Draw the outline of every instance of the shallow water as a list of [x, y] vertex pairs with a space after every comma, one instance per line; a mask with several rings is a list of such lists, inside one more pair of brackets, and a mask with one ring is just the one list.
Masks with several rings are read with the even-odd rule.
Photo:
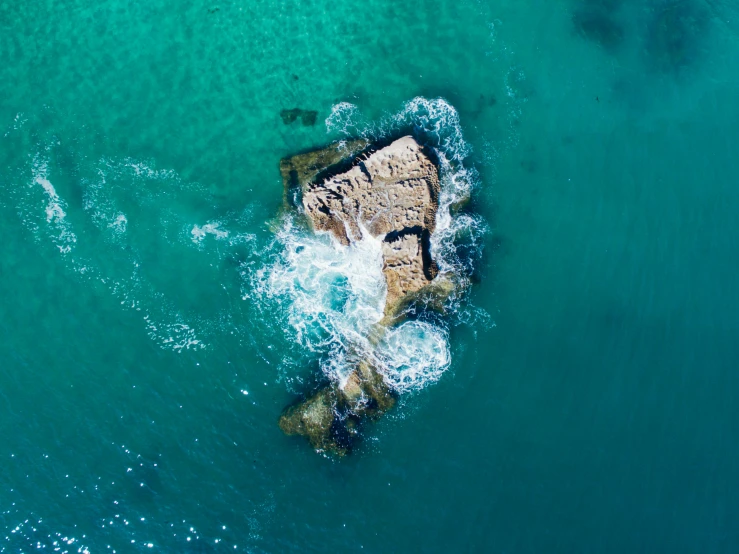
[[[319, 2], [65, 2], [0, 3], [0, 319], [0, 551], [135, 552], [303, 551], [430, 552], [736, 552], [739, 547], [739, 488], [736, 264], [739, 157], [739, 10], [733, 2], [696, 0], [593, 0], [399, 3], [374, 0], [357, 7]], [[285, 318], [287, 305], [261, 295], [254, 280], [280, 260], [282, 187], [277, 167], [280, 157], [350, 135], [386, 133], [399, 118], [425, 135], [435, 131], [440, 150], [460, 143], [470, 150], [463, 162], [475, 184], [471, 213], [487, 226], [480, 260], [471, 255], [471, 291], [452, 317], [438, 323], [449, 345], [449, 367], [425, 387], [404, 394], [392, 415], [370, 427], [353, 455], [338, 462], [317, 455], [300, 439], [283, 436], [276, 424], [280, 410], [315, 383], [327, 354], [303, 348]], [[458, 131], [449, 118], [408, 109], [414, 98], [444, 99], [458, 117]], [[279, 112], [294, 108], [318, 111], [316, 125], [284, 124]]]

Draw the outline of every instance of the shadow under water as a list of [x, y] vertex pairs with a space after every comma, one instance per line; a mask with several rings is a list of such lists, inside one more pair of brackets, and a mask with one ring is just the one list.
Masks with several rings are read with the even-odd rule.
[[701, 51], [710, 20], [710, 12], [706, 6], [694, 0], [664, 0], [656, 4], [651, 10], [648, 19], [645, 52], [648, 66], [656, 71], [666, 73], [674, 73], [695, 62]]
[[624, 25], [619, 15], [619, 9], [621, 5], [621, 0], [581, 0], [573, 12], [572, 19], [575, 33], [582, 37], [595, 43], [610, 52], [617, 50], [623, 42], [625, 34]]
[[280, 113], [280, 117], [285, 125], [290, 125], [299, 118], [303, 126], [314, 126], [316, 122], [318, 112], [314, 110], [305, 110], [298, 108], [294, 108], [292, 109], [283, 109]]

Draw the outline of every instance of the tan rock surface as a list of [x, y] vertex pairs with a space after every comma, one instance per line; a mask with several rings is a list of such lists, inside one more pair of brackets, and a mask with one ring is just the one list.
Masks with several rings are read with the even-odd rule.
[[433, 280], [434, 270], [428, 247], [428, 238], [435, 228], [436, 211], [438, 207], [439, 179], [437, 167], [424, 150], [412, 137], [408, 136], [397, 140], [385, 147], [359, 159], [348, 171], [306, 186], [303, 191], [302, 204], [315, 229], [332, 232], [343, 245], [361, 239], [364, 231], [383, 240], [384, 272], [388, 286], [387, 312], [405, 295], [417, 291]]
[[335, 165], [358, 154], [368, 146], [368, 142], [362, 138], [350, 141], [344, 141], [332, 144], [326, 147], [285, 158], [280, 161], [280, 172], [282, 176], [285, 193], [287, 197], [293, 189], [304, 190], [316, 177], [321, 172], [327, 168]]

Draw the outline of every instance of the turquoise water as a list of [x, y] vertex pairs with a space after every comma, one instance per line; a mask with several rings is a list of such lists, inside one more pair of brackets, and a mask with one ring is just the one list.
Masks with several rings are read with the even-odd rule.
[[[739, 376], [737, 259], [739, 194], [739, 5], [726, 1], [685, 0], [425, 1], [409, 4], [375, 0], [358, 5], [317, 2], [65, 2], [0, 3], [0, 460], [0, 551], [145, 552], [732, 552], [739, 550]], [[254, 286], [260, 271], [270, 273], [280, 259], [281, 157], [351, 135], [391, 133], [404, 124], [435, 138], [440, 149], [469, 148], [464, 164], [476, 186], [470, 211], [486, 224], [481, 258], [474, 260], [471, 295], [445, 323], [452, 363], [438, 381], [404, 395], [392, 415], [370, 427], [352, 456], [338, 461], [319, 456], [301, 439], [283, 436], [276, 424], [282, 408], [310, 389], [320, 372], [321, 355], [300, 349], [281, 303]], [[315, 125], [283, 124], [279, 111], [296, 107], [319, 112]], [[428, 115], [428, 106], [450, 107]]]

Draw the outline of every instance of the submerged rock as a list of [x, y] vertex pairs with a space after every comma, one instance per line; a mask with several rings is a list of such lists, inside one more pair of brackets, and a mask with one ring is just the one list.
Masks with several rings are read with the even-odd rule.
[[[397, 323], [413, 303], [443, 312], [446, 301], [459, 287], [459, 281], [449, 274], [440, 275], [430, 253], [430, 240], [435, 229], [440, 189], [439, 172], [433, 154], [410, 136], [405, 136], [380, 149], [372, 150], [364, 140], [337, 143], [323, 149], [283, 159], [280, 166], [287, 198], [295, 207], [301, 206], [314, 231], [330, 232], [341, 244], [348, 245], [369, 235], [382, 242], [383, 272], [387, 286], [387, 294], [384, 309], [385, 316], [366, 339], [369, 344], [377, 344], [388, 326]], [[344, 379], [330, 383], [305, 400], [287, 408], [280, 418], [280, 427], [287, 434], [305, 435], [316, 450], [339, 455], [348, 453], [363, 419], [375, 419], [393, 407], [396, 401], [394, 392], [385, 380], [372, 352], [364, 352], [357, 356], [360, 360]]]
[[462, 292], [469, 285], [468, 280], [459, 278], [459, 276], [449, 273], [444, 273], [438, 275], [432, 282], [416, 291], [407, 294], [398, 300], [390, 309], [386, 309], [386, 315], [380, 323], [385, 326], [389, 326], [403, 319], [407, 310], [414, 306], [446, 315], [450, 299]]
[[573, 11], [572, 22], [577, 33], [584, 38], [594, 42], [606, 50], [613, 53], [622, 45], [625, 35], [625, 29], [619, 14], [619, 0], [581, 0], [580, 5]]
[[304, 435], [316, 451], [337, 456], [344, 456], [350, 452], [363, 419], [376, 419], [395, 405], [395, 396], [378, 371], [366, 362], [360, 362], [356, 368], [343, 383], [332, 382], [304, 400], [286, 408], [280, 417], [279, 427], [287, 435]]
[[318, 452], [341, 456], [349, 454], [363, 418], [376, 419], [393, 407], [396, 401], [395, 396], [378, 371], [367, 362], [362, 361], [343, 383], [333, 382], [319, 390], [308, 398], [285, 409], [279, 420], [279, 426], [286, 435], [304, 435]]
[[280, 115], [285, 125], [291, 124], [299, 118], [304, 126], [314, 126], [316, 122], [318, 112], [314, 110], [305, 110], [297, 108], [292, 109], [285, 109], [281, 110]]
[[279, 425], [283, 432], [289, 435], [303, 435], [307, 437], [311, 444], [316, 450], [343, 455], [347, 452], [347, 447], [341, 444], [336, 438], [334, 430], [334, 422], [336, 418], [337, 398], [336, 392], [331, 386], [323, 389], [304, 401], [287, 408], [280, 418]]

